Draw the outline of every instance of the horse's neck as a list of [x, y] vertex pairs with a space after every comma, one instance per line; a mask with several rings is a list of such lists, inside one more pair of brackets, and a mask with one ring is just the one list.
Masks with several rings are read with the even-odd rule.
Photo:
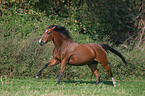
[[66, 45], [73, 43], [73, 40], [72, 40], [68, 38], [63, 35], [56, 35], [53, 40], [55, 47], [59, 47], [64, 46], [66, 47]]

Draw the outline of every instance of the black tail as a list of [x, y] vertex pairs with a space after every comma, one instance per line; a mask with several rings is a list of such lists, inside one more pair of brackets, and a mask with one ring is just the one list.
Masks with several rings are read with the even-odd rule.
[[119, 54], [119, 52], [108, 45], [106, 44], [101, 44], [102, 48], [105, 48], [103, 49], [108, 50], [120, 57], [126, 66], [127, 66], [127, 63], [123, 56], [122, 56], [120, 52]]

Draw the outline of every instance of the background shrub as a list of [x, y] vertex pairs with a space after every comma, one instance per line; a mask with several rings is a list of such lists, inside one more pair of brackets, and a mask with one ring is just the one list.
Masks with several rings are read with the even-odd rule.
[[[137, 1], [135, 0], [117, 0], [113, 1], [103, 0], [92, 1], [80, 0], [76, 1], [72, 0], [63, 0], [58, 2], [50, 0], [39, 0], [41, 1], [33, 0], [23, 1], [15, 0], [9, 1], [2, 1], [0, 7], [1, 5], [0, 30], [0, 70], [2, 75], [7, 75], [10, 77], [18, 78], [22, 77], [25, 78], [30, 77], [34, 77], [43, 65], [49, 61], [52, 57], [52, 51], [54, 47], [52, 42], [50, 42], [43, 47], [39, 46], [38, 42], [41, 37], [44, 30], [50, 25], [54, 24], [64, 26], [69, 30], [72, 37], [75, 42], [84, 44], [85, 43], [98, 43], [96, 44], [106, 43], [118, 50], [126, 59], [128, 63], [128, 67], [125, 67], [122, 61], [115, 55], [107, 51], [109, 62], [115, 78], [120, 80], [129, 79], [144, 79], [145, 61], [144, 62], [145, 50], [145, 46], [144, 17], [144, 10], [143, 12], [144, 4], [142, 0]], [[67, 67], [63, 75], [64, 79], [83, 78], [90, 78], [92, 74], [90, 70], [87, 66], [78, 67], [74, 66], [67, 66]], [[57, 78], [60, 69], [60, 65], [58, 65], [45, 69], [42, 75], [43, 78]], [[109, 76], [106, 71], [102, 66], [98, 64], [98, 68], [102, 79], [107, 79]]]

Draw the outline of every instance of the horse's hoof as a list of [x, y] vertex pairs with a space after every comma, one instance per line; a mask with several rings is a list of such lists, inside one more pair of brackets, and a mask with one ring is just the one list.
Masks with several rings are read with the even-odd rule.
[[36, 76], [36, 79], [39, 79], [39, 76]]
[[98, 85], [98, 82], [94, 83], [97, 85]]

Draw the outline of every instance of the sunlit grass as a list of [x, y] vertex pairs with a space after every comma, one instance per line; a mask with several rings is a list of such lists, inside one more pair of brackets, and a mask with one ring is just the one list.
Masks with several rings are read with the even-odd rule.
[[144, 80], [138, 81], [117, 81], [117, 87], [113, 87], [112, 82], [113, 81], [101, 81], [96, 87], [95, 82], [95, 80], [62, 80], [60, 84], [61, 85], [56, 85], [56, 79], [52, 80], [54, 79], [7, 79], [3, 80], [3, 86], [1, 82], [0, 87], [0, 95], [3, 96], [69, 96], [94, 96], [98, 95], [105, 96], [143, 96], [145, 93], [145, 87], [144, 89], [145, 82]]

